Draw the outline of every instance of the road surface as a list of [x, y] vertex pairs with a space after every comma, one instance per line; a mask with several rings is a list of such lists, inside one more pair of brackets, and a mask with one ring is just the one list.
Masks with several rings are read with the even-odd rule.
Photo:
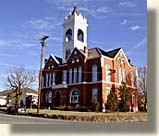
[[68, 124], [73, 122], [71, 121], [52, 119], [48, 119], [37, 117], [26, 116], [20, 115], [13, 115], [7, 114], [4, 112], [0, 111], [0, 124]]

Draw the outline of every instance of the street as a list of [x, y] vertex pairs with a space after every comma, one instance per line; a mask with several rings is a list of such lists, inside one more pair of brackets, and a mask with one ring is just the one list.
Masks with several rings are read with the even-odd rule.
[[0, 111], [0, 124], [67, 124], [72, 123], [71, 121], [67, 121], [52, 119], [48, 119], [36, 117], [25, 116], [21, 115], [11, 115], [4, 113], [6, 112]]

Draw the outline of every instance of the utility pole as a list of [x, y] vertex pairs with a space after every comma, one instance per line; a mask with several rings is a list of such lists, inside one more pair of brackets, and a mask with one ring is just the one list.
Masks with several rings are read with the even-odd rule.
[[41, 53], [40, 64], [39, 79], [39, 83], [38, 96], [38, 103], [37, 112], [39, 115], [40, 107], [40, 101], [41, 95], [42, 81], [42, 68], [44, 57], [44, 49], [46, 45], [46, 44], [45, 40], [50, 36], [44, 36], [40, 39], [41, 41], [42, 49]]

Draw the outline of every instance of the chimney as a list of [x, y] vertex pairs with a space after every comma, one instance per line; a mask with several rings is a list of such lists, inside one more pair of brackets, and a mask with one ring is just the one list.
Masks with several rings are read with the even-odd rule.
[[129, 64], [131, 65], [131, 61], [132, 60], [128, 59]]
[[45, 66], [46, 64], [46, 63], [48, 59], [45, 59]]
[[88, 49], [85, 45], [84, 48], [84, 53], [88, 55]]
[[85, 63], [88, 57], [88, 49], [85, 45], [84, 47], [84, 52], [86, 56], [85, 59]]

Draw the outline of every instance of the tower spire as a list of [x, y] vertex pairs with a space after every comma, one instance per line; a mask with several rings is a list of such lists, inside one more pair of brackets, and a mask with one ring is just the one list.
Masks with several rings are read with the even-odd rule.
[[74, 6], [74, 8], [72, 12], [72, 16], [73, 15], [76, 13], [78, 16], [79, 14], [77, 7], [78, 6]]

